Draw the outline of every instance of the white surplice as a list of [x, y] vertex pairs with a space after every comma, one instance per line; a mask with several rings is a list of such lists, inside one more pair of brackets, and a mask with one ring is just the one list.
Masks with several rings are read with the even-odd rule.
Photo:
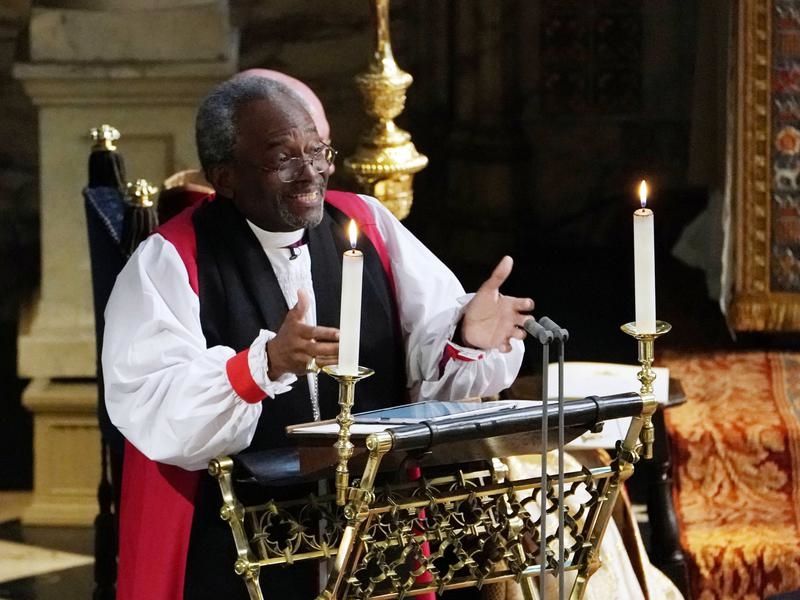
[[[226, 375], [226, 363], [237, 351], [224, 345], [208, 348], [201, 328], [199, 298], [189, 285], [186, 269], [174, 245], [156, 233], [142, 243], [120, 273], [106, 308], [102, 363], [109, 416], [125, 437], [150, 459], [192, 470], [206, 469], [209, 460], [219, 455], [236, 453], [248, 447], [260, 417], [296, 380], [295, 375], [284, 375], [272, 382], [267, 375], [266, 344], [276, 333], [266, 330], [255, 333], [247, 358], [252, 376], [268, 397], [252, 405], [236, 395]], [[374, 198], [363, 196], [373, 213], [390, 256], [396, 288], [400, 323], [406, 350], [406, 367], [412, 400], [452, 400], [495, 394], [511, 385], [521, 365], [524, 348], [522, 342], [513, 338], [511, 353], [456, 348], [467, 360], [450, 359], [441, 370], [440, 362], [466, 303], [470, 298], [451, 271]], [[290, 252], [285, 246], [299, 239], [303, 231], [280, 234], [264, 232], [251, 224], [274, 270], [289, 307], [295, 304], [298, 289], [302, 288], [313, 298], [309, 254], [303, 247], [295, 260], [289, 260]], [[317, 317], [312, 313], [306, 318], [312, 324]]]

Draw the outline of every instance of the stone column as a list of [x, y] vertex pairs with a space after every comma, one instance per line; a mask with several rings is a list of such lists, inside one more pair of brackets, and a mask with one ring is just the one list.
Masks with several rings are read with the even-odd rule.
[[33, 504], [25, 516], [26, 522], [42, 524], [90, 524], [96, 513], [96, 489], [100, 474], [100, 443], [95, 415], [97, 396], [94, 382], [96, 359], [88, 243], [81, 190], [86, 185], [90, 127], [109, 122], [123, 133], [118, 148], [124, 157], [129, 179], [145, 178], [158, 185], [172, 172], [195, 166], [194, 113], [200, 98], [215, 84], [235, 72], [238, 36], [230, 26], [227, 2], [176, 0], [169, 2], [86, 0], [79, 2], [62, 2], [71, 8], [33, 7], [30, 28], [30, 62], [15, 65], [15, 74], [38, 109], [40, 148], [41, 270], [40, 294], [21, 319], [18, 355], [19, 375], [33, 379], [23, 396], [23, 402], [34, 414], [35, 455]]

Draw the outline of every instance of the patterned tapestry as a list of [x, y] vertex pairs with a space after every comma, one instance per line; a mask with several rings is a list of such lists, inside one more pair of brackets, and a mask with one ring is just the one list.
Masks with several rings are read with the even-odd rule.
[[773, 93], [772, 97], [773, 173], [771, 224], [772, 239], [771, 250], [771, 290], [779, 292], [800, 292], [800, 0], [779, 0], [774, 3], [772, 71]]
[[775, 593], [800, 590], [800, 353], [740, 352], [665, 359], [662, 363], [683, 385], [687, 399], [686, 404], [665, 410], [665, 419], [670, 436], [674, 469], [674, 493], [683, 546], [689, 567], [693, 599], [698, 600], [761, 599]]
[[728, 124], [729, 180], [727, 184], [731, 209], [725, 224], [728, 253], [724, 264], [725, 294], [723, 301], [732, 330], [741, 331], [783, 332], [800, 331], [800, 0], [741, 0], [731, 5], [733, 13], [728, 94]]

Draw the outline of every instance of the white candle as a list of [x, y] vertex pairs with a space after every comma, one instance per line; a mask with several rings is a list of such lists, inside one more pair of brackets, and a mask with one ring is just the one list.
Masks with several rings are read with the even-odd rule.
[[634, 212], [633, 219], [635, 283], [635, 306], [636, 328], [639, 333], [656, 333], [656, 313], [654, 239], [654, 215], [652, 210], [646, 207], [648, 189], [646, 183], [643, 179], [639, 188], [641, 207]]
[[344, 252], [342, 266], [342, 279], [338, 368], [339, 374], [352, 375], [358, 375], [360, 332], [363, 264], [363, 253], [355, 248], [358, 232], [355, 221], [351, 220], [348, 228], [351, 245], [351, 249]]

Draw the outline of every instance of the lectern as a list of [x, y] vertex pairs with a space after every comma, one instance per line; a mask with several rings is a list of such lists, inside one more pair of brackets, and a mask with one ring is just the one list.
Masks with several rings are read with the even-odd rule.
[[[541, 402], [511, 401], [477, 404], [478, 409], [460, 413], [407, 419], [372, 414], [355, 418], [350, 431], [354, 446], [349, 471], [361, 474], [347, 487], [344, 505], [339, 507], [334, 494], [277, 501], [270, 499], [276, 487], [331, 478], [338, 460], [332, 445], [338, 435], [337, 427], [324, 424], [294, 428], [289, 435], [298, 442], [295, 447], [219, 458], [211, 462], [210, 471], [219, 481], [224, 503], [221, 514], [231, 527], [238, 555], [233, 567], [242, 577], [252, 600], [264, 598], [259, 585], [277, 565], [308, 560], [324, 561], [328, 569], [327, 585], [317, 598], [403, 598], [423, 593], [515, 579], [530, 596], [542, 574], [559, 572], [569, 574], [567, 598], [581, 599], [590, 575], [599, 567], [599, 547], [623, 480], [629, 477], [638, 458], [638, 439], [643, 424], [657, 407], [653, 395], [629, 394], [569, 400], [564, 405], [564, 439], [571, 440], [613, 418], [632, 417], [626, 437], [618, 442], [616, 459], [608, 466], [565, 473], [562, 478], [540, 477], [509, 481], [501, 469], [493, 468], [492, 457], [535, 452], [556, 446], [558, 421], [555, 411], [543, 411]], [[237, 497], [238, 485], [263, 487], [262, 504], [244, 506]], [[543, 523], [555, 518], [563, 510], [564, 532]], [[410, 466], [421, 474], [415, 480], [397, 480], [397, 473], [407, 473]], [[564, 503], [559, 506], [557, 485], [563, 486]], [[564, 540], [563, 562], [559, 560], [559, 538]]]

